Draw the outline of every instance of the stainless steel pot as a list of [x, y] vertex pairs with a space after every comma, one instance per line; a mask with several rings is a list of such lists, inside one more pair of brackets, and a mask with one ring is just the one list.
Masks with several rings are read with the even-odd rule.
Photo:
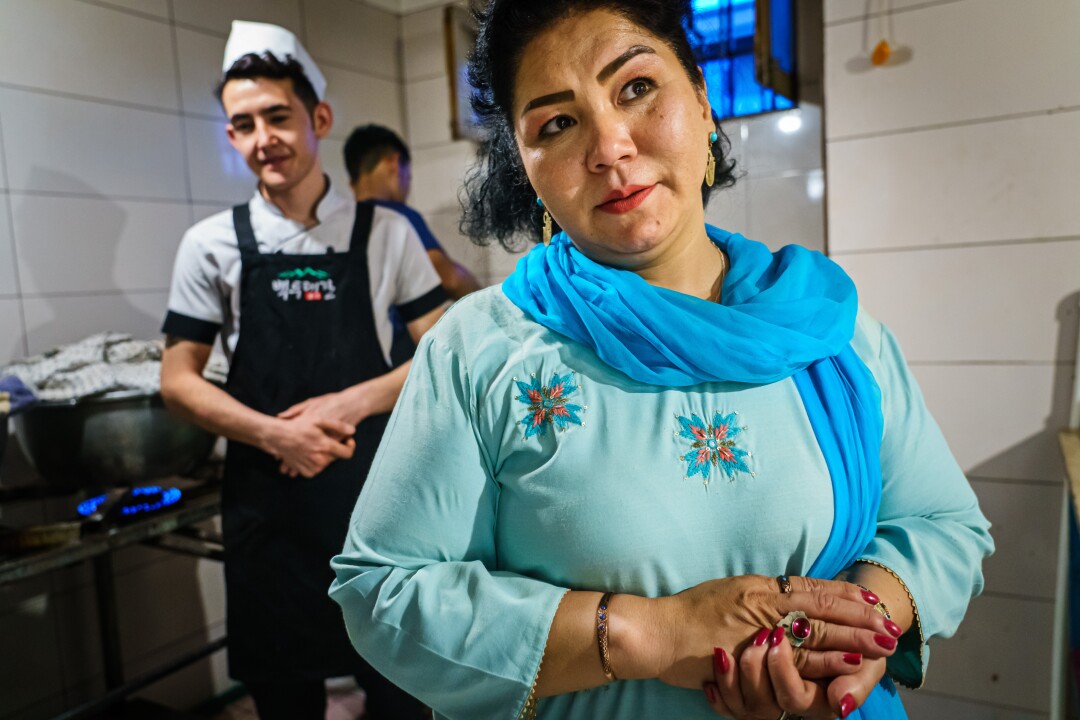
[[24, 453], [37, 472], [50, 484], [72, 489], [132, 484], [160, 477], [187, 474], [209, 456], [216, 439], [214, 435], [167, 412], [159, 394], [124, 391], [66, 403], [40, 403], [13, 418], [16, 435]]

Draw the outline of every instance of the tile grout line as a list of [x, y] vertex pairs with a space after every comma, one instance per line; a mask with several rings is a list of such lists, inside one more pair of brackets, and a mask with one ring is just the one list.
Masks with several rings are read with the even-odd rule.
[[103, 0], [76, 0], [82, 3], [88, 5], [151, 21], [161, 24], [169, 24], [169, 20], [153, 14], [111, 4]]
[[[180, 107], [170, 108], [71, 92], [35, 86], [24, 85], [0, 80], [0, 88], [32, 94], [91, 103], [111, 107], [117, 107], [168, 116], [185, 116], [197, 119], [220, 121], [224, 118], [196, 111], [185, 111]], [[327, 62], [320, 61], [321, 65], [378, 80], [394, 85], [401, 85], [400, 80], [374, 74], [364, 71]], [[173, 31], [183, 26], [179, 23], [173, 26]]]
[[829, 257], [850, 257], [881, 254], [946, 250], [981, 249], [989, 247], [1023, 246], [1034, 244], [1044, 244], [1073, 242], [1080, 241], [1080, 235], [1058, 236], [963, 242], [957, 243], [946, 243], [930, 245], [902, 246], [893, 246], [881, 248], [841, 250], [834, 250]]
[[449, 75], [445, 72], [441, 72], [415, 77], [407, 78], [403, 80], [403, 84], [411, 84], [433, 80], [438, 79], [448, 79]]
[[193, 195], [191, 177], [189, 148], [187, 140], [186, 125], [186, 119], [183, 113], [184, 103], [177, 31], [174, 21], [174, 0], [167, 0], [167, 6], [169, 17], [170, 36], [172, 41], [175, 79], [178, 105], [181, 111], [179, 116], [180, 130], [180, 138], [183, 160], [184, 181], [187, 201], [189, 208], [189, 219], [193, 218]]
[[368, 70], [364, 70], [354, 66], [326, 59], [325, 56], [320, 57], [313, 55], [312, 57], [318, 62], [320, 66], [328, 67], [361, 75], [391, 83], [400, 83], [402, 79], [390, 77], [382, 74], [374, 73]]
[[978, 597], [989, 597], [1001, 599], [1012, 600], [1020, 602], [1034, 602], [1044, 604], [1053, 604], [1056, 600], [1052, 597], [1047, 597], [1005, 592], [999, 591], [986, 590]]
[[304, 0], [297, 0], [297, 7], [299, 14], [299, 32], [301, 42], [305, 48], [310, 46], [308, 35], [306, 8]]
[[1049, 718], [1049, 713], [1042, 711], [1016, 706], [997, 703], [979, 698], [975, 698], [938, 691], [923, 689], [916, 691], [920, 695], [925, 695], [964, 702], [977, 705], [1025, 713], [1026, 714], [1045, 717]]
[[402, 134], [406, 136], [407, 142], [412, 143], [411, 132], [406, 74], [406, 62], [405, 55], [406, 41], [404, 35], [404, 28], [405, 22], [403, 16], [398, 16], [398, 30], [396, 42], [396, 48], [397, 62], [401, 77], [397, 85], [398, 96], [397, 103], [400, 115]]
[[941, 130], [953, 129], [977, 125], [989, 124], [1079, 112], [1080, 106], [1074, 106], [1070, 105], [1051, 108], [1027, 111], [944, 122], [863, 133], [857, 133], [826, 138], [826, 146], [831, 144], [889, 137]]
[[[22, 352], [25, 358], [29, 356], [28, 326], [21, 280], [11, 192], [5, 192], [4, 196], [10, 240], [10, 249], [13, 262], [15, 290], [17, 296], [20, 320]], [[2, 159], [2, 170], [5, 184], [10, 182], [7, 164], [8, 158], [5, 146], [2, 119], [0, 119], [0, 159]]]
[[894, 10], [889, 10], [860, 14], [859, 16], [847, 18], [839, 20], [827, 21], [823, 24], [825, 28], [837, 27], [889, 16], [893, 16], [926, 9], [963, 2], [965, 0], [931, 0], [919, 4]]
[[56, 190], [20, 189], [0, 190], [0, 194], [16, 196], [35, 197], [44, 197], [64, 199], [98, 200], [105, 201], [179, 205], [191, 204], [189, 200], [183, 198], [145, 197], [122, 195], [114, 195]]
[[1011, 478], [999, 478], [969, 474], [965, 475], [970, 483], [982, 483], [1015, 486], [1040, 487], [1046, 487], [1060, 489], [1062, 482], [1055, 480], [1025, 479]]
[[180, 114], [180, 108], [172, 109], [120, 100], [84, 95], [61, 90], [55, 90], [39, 87], [23, 85], [15, 83], [0, 81], [0, 88], [33, 94], [92, 103], [113, 107], [118, 107], [169, 116]]
[[96, 290], [79, 290], [30, 293], [20, 296], [24, 299], [35, 300], [104, 297], [120, 297], [132, 295], [143, 295], [166, 294], [170, 291], [170, 287], [152, 288], [120, 288]]
[[975, 359], [953, 360], [912, 360], [908, 359], [907, 364], [913, 367], [1036, 367], [1056, 367], [1071, 368], [1076, 363], [1072, 360], [995, 360]]

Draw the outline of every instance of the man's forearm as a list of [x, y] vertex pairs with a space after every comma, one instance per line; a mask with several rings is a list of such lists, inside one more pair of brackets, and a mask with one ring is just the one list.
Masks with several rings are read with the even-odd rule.
[[458, 300], [471, 293], [480, 289], [480, 285], [474, 276], [465, 268], [461, 265], [456, 263], [453, 266], [452, 280], [448, 286], [444, 281], [444, 286], [447, 290], [447, 294], [451, 296], [453, 300]]
[[247, 407], [225, 391], [199, 376], [193, 374], [172, 379], [162, 383], [162, 395], [170, 411], [209, 431], [268, 451], [269, 441], [279, 420]]
[[349, 398], [348, 402], [353, 411], [354, 422], [358, 423], [367, 417], [392, 412], [408, 374], [412, 361], [410, 360], [400, 366], [383, 375], [347, 388], [343, 393]]

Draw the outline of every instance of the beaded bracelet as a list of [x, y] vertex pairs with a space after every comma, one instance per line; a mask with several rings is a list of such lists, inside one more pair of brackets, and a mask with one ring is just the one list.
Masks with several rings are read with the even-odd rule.
[[609, 615], [608, 610], [608, 604], [613, 593], [608, 591], [602, 596], [597, 609], [597, 619], [596, 630], [600, 661], [604, 674], [610, 682], [617, 679], [611, 667], [608, 646]]

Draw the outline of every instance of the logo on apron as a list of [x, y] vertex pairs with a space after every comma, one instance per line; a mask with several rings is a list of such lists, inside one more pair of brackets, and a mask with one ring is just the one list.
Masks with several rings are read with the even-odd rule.
[[302, 301], [328, 301], [336, 299], [336, 289], [332, 278], [328, 272], [305, 267], [279, 273], [277, 278], [272, 280], [272, 288], [275, 294], [282, 300], [288, 302], [293, 300]]

